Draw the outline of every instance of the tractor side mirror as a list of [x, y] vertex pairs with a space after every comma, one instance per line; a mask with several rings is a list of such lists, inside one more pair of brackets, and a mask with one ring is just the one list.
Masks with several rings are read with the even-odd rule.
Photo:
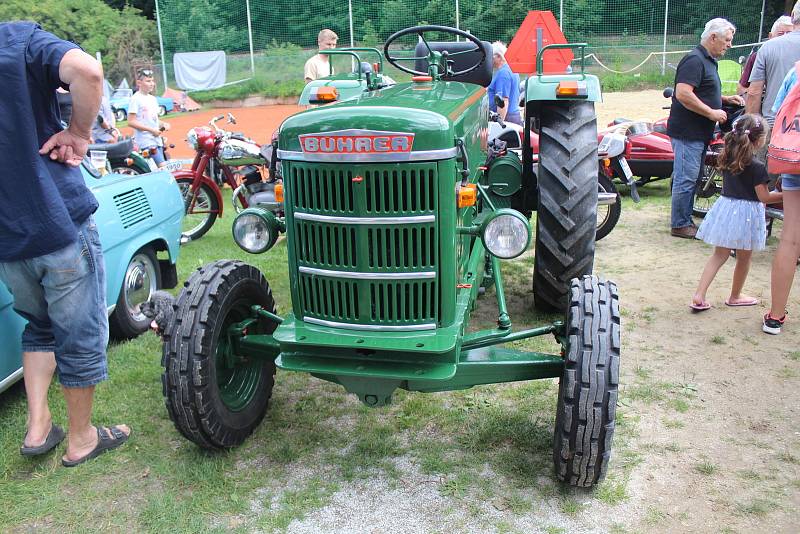
[[235, 124], [236, 124], [236, 120], [232, 113], [229, 112], [227, 115], [228, 123]]
[[494, 96], [494, 102], [497, 108], [503, 108], [505, 107], [505, 103], [503, 98], [496, 94]]
[[674, 89], [672, 87], [668, 87], [664, 89], [663, 94], [664, 98], [672, 98], [674, 93]]

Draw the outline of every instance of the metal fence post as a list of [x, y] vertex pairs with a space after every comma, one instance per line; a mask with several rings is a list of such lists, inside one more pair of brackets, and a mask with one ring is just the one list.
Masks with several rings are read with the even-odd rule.
[[760, 42], [762, 38], [763, 24], [764, 24], [765, 6], [766, 0], [762, 0], [762, 6], [760, 19], [759, 28], [758, 41]]
[[669, 0], [665, 0], [664, 25], [663, 40], [662, 53], [662, 57], [661, 76], [665, 75], [666, 61], [667, 32], [668, 19], [669, 7]]
[[157, 26], [159, 41], [162, 64], [163, 77], [165, 86], [164, 89], [166, 91], [168, 84], [167, 71], [166, 66], [162, 32], [161, 26], [160, 17], [159, 5], [158, 0], [155, 0], [155, 5]]
[[354, 41], [354, 28], [353, 17], [352, 0], [348, 0], [349, 19], [350, 39], [350, 46], [353, 47], [355, 46]]
[[563, 0], [560, 0], [559, 15], [559, 27], [562, 32], [563, 32], [563, 14], [564, 4]]
[[251, 74], [254, 78], [255, 74], [254, 57], [254, 53], [252, 31], [252, 21], [251, 17], [250, 4], [249, 0], [245, 0], [246, 4], [246, 8], [248, 28], [248, 32], [250, 52]]

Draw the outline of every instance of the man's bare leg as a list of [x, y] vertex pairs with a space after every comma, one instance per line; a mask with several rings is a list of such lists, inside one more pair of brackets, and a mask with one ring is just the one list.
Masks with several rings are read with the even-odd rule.
[[[66, 400], [69, 423], [68, 427], [67, 448], [64, 458], [69, 461], [75, 461], [87, 455], [97, 446], [98, 440], [97, 431], [95, 427], [91, 425], [91, 416], [95, 386], [83, 388], [62, 388]], [[125, 425], [116, 425], [123, 432], [129, 435], [130, 429]]]
[[56, 365], [53, 352], [23, 352], [23, 372], [28, 408], [27, 433], [23, 443], [27, 447], [34, 447], [42, 445], [45, 441], [50, 431], [52, 423], [52, 418], [48, 403], [48, 391]]

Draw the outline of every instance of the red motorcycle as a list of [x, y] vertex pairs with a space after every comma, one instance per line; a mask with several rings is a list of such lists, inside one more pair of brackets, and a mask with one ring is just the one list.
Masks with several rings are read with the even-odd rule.
[[[627, 140], [624, 155], [633, 175], [639, 177], [635, 186], [643, 186], [649, 182], [672, 177], [674, 161], [674, 154], [670, 139], [666, 132], [668, 116], [653, 123], [623, 119], [615, 119], [601, 134], [614, 131], [624, 134]], [[731, 129], [733, 120], [743, 113], [743, 108], [735, 105], [723, 105], [728, 117], [726, 122], [716, 126], [713, 138], [708, 147], [693, 204], [693, 215], [703, 218], [721, 192], [722, 177], [716, 168], [716, 160], [724, 145], [724, 135]], [[674, 95], [672, 88], [666, 88], [663, 94], [665, 98], [670, 98]], [[626, 176], [615, 174], [614, 177], [626, 183]], [[668, 105], [662, 109], [670, 109]], [[632, 188], [632, 196], [636, 196]]]
[[[280, 209], [282, 198], [282, 188], [278, 182], [266, 180], [269, 176], [268, 168], [272, 146], [267, 144], [263, 147], [241, 133], [225, 131], [217, 126], [215, 122], [225, 119], [224, 114], [211, 119], [208, 126], [192, 128], [187, 134], [187, 141], [196, 153], [190, 170], [180, 170], [173, 173], [183, 195], [186, 207], [183, 226], [183, 242], [200, 239], [223, 213], [222, 188], [227, 184], [232, 190], [232, 205], [237, 212], [253, 204], [262, 205], [274, 211]], [[227, 113], [228, 124], [236, 124], [235, 116]]]

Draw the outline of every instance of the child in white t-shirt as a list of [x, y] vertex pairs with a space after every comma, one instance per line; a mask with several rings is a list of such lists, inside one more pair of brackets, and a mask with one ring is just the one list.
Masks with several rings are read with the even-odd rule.
[[153, 159], [159, 167], [165, 165], [165, 160], [161, 135], [161, 131], [169, 130], [170, 125], [158, 119], [158, 104], [156, 98], [151, 94], [155, 87], [155, 83], [152, 70], [142, 69], [137, 74], [136, 84], [138, 91], [132, 96], [128, 108], [128, 125], [134, 129], [134, 140], [139, 149], [151, 151]]

